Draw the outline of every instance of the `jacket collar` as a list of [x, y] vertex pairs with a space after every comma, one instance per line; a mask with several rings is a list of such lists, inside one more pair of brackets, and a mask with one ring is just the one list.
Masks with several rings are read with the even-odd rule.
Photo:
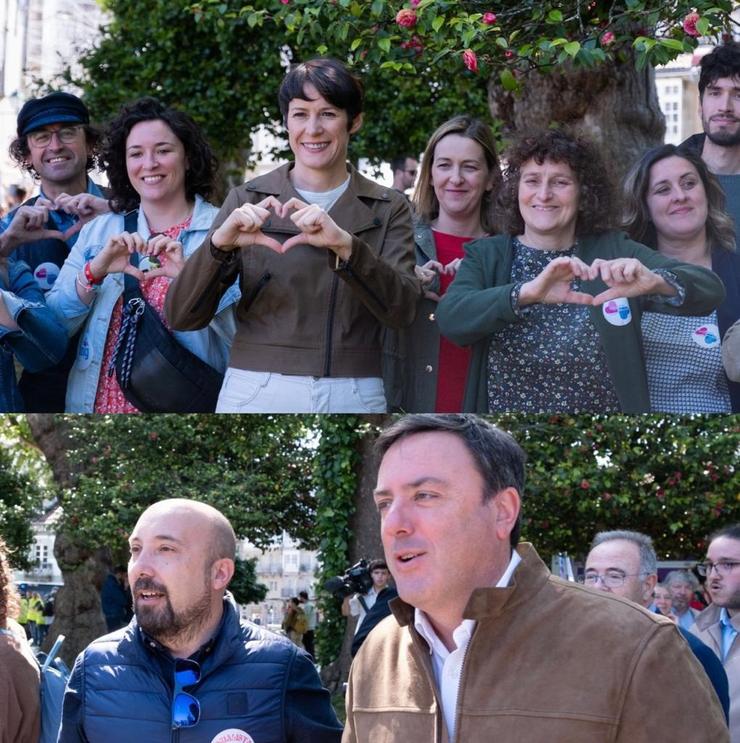
[[415, 243], [419, 251], [429, 260], [437, 260], [437, 253], [431, 226], [425, 222], [418, 221], [414, 225], [414, 237]]
[[[531, 600], [534, 594], [543, 588], [552, 576], [532, 545], [528, 543], [520, 543], [516, 549], [522, 560], [517, 567], [509, 586], [500, 588], [492, 587], [478, 588], [474, 589], [463, 612], [463, 618], [477, 620], [496, 617], [504, 613], [515, 609], [525, 602]], [[414, 617], [414, 607], [398, 598], [392, 600], [389, 605], [400, 626], [413, 625]]]
[[[350, 182], [347, 189], [328, 212], [339, 226], [353, 235], [370, 228], [380, 226], [379, 219], [365, 201], [383, 201], [388, 202], [397, 197], [391, 189], [385, 188], [361, 175], [349, 162], [346, 166], [350, 176]], [[293, 198], [301, 198], [294, 188], [289, 176], [293, 163], [289, 162], [266, 174], [249, 181], [244, 185], [247, 191], [276, 196], [282, 204]], [[282, 218], [272, 216], [264, 226], [265, 229], [286, 234], [299, 234], [290, 217]]]

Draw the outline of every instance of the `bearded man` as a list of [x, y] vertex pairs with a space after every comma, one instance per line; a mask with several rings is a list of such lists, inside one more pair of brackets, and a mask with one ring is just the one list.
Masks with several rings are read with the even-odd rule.
[[131, 535], [128, 574], [136, 614], [127, 627], [93, 641], [77, 658], [65, 693], [60, 743], [123, 743], [177, 740], [181, 743], [295, 743], [338, 742], [342, 731], [309, 656], [287, 640], [240, 619], [239, 608], [226, 589], [233, 575], [236, 544], [233, 528], [223, 514], [206, 504], [186, 499], [170, 499], [153, 504], [141, 515]]

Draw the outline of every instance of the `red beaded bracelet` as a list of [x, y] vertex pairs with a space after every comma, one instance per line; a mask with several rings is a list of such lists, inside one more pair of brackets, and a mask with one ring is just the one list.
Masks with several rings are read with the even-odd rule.
[[89, 284], [94, 285], [99, 285], [103, 283], [104, 278], [96, 278], [92, 273], [89, 260], [84, 266], [83, 272], [85, 277]]

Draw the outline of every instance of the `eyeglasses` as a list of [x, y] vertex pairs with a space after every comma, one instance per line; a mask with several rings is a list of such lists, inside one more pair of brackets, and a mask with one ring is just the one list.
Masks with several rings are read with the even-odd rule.
[[715, 563], [710, 561], [699, 563], [696, 567], [699, 574], [704, 577], [708, 577], [714, 568], [719, 575], [724, 577], [730, 573], [740, 562], [722, 560]]
[[200, 703], [195, 697], [183, 690], [196, 684], [200, 679], [200, 668], [197, 662], [187, 659], [177, 659], [175, 665], [174, 678], [175, 682], [174, 695], [172, 705], [172, 729], [195, 726], [198, 722], [200, 717]]
[[603, 576], [596, 573], [588, 573], [584, 576], [583, 583], [588, 586], [596, 586], [600, 580], [605, 587], [612, 589], [622, 587], [627, 577], [637, 577], [645, 574], [644, 573], [630, 574], [625, 574], [619, 571], [607, 571]]
[[55, 133], [61, 143], [70, 143], [76, 140], [79, 131], [83, 125], [65, 126], [55, 130], [41, 130], [32, 132], [27, 135], [29, 143], [33, 146], [38, 147], [45, 147], [50, 143]]

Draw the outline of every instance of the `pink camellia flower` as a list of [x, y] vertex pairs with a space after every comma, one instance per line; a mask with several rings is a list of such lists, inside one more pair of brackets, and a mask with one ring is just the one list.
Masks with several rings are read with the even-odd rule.
[[285, 4], [285, 5], [289, 4], [290, 0], [280, 0], [281, 4]]
[[409, 4], [411, 8], [415, 8], [420, 4], [421, 0], [410, 0]]
[[513, 51], [511, 50], [506, 50], [504, 53], [505, 58], [508, 59], [512, 59], [515, 55]]
[[477, 56], [475, 52], [471, 49], [467, 49], [462, 52], [463, 62], [469, 71], [474, 72], [474, 73], [478, 71], [478, 65]]
[[496, 23], [497, 17], [494, 12], [485, 12], [482, 17], [482, 22], [486, 25], [492, 25]]
[[686, 34], [693, 37], [697, 37], [700, 35], [696, 27], [697, 22], [701, 19], [697, 12], [692, 12], [687, 14], [683, 21], [683, 28]]
[[601, 37], [600, 42], [602, 47], [610, 46], [615, 40], [615, 34], [611, 31], [606, 31]]
[[398, 11], [395, 19], [397, 24], [402, 27], [411, 28], [415, 26], [417, 22], [417, 15], [415, 10], [407, 8], [405, 8]]
[[423, 43], [418, 35], [413, 35], [411, 39], [400, 43], [400, 48], [412, 51], [416, 56], [420, 55], [424, 51], [424, 47]]

